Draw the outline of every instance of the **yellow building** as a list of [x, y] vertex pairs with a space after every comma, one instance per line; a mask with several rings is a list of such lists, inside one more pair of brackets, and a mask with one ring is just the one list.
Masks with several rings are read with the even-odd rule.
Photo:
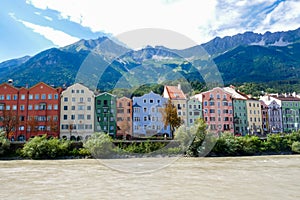
[[260, 101], [255, 99], [249, 98], [246, 102], [247, 115], [248, 127], [247, 125], [248, 134], [259, 134], [263, 133], [262, 128], [262, 118], [261, 105]]

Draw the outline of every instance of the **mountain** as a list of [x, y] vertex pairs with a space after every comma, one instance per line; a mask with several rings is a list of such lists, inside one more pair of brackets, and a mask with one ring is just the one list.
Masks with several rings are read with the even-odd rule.
[[223, 38], [217, 37], [214, 39], [204, 44], [200, 45], [202, 47], [211, 55], [218, 55], [225, 52], [233, 49], [241, 45], [246, 45], [251, 46], [249, 45], [270, 46], [286, 46], [289, 44], [297, 43], [300, 42], [300, 28], [297, 28], [299, 29], [283, 32], [273, 32], [275, 33], [267, 32], [263, 34], [262, 34], [250, 32], [246, 32], [242, 34], [238, 34], [233, 36], [227, 36]]
[[172, 80], [184, 78], [190, 81], [198, 80], [203, 81], [203, 77], [212, 76], [210, 69], [212, 64], [216, 64], [222, 76], [225, 83], [262, 82], [299, 79], [298, 75], [300, 71], [300, 28], [292, 31], [260, 34], [249, 32], [228, 37], [220, 38], [218, 37], [207, 43], [181, 50], [174, 49], [170, 49], [160, 46], [153, 47], [149, 46], [139, 50], [132, 50], [109, 38], [105, 37], [101, 37], [91, 40], [81, 40], [75, 43], [62, 48], [52, 48], [39, 53], [32, 57], [27, 57], [6, 61], [0, 64], [0, 82], [4, 82], [9, 79], [13, 79], [16, 85], [24, 86], [27, 83], [30, 87], [40, 81], [57, 86], [70, 85], [76, 82], [83, 82], [92, 89], [109, 90], [116, 87], [132, 87], [149, 83], [161, 83], [167, 80]]

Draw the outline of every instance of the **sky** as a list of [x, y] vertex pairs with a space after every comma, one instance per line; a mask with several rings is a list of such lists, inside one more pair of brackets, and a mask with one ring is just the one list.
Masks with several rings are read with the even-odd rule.
[[[248, 31], [259, 33], [294, 30], [300, 27], [300, 0], [1, 0], [0, 19], [0, 62], [11, 59], [21, 57], [27, 55], [33, 56], [39, 52], [54, 47], [62, 47], [76, 42], [81, 39], [95, 39], [102, 36], [116, 37], [130, 31], [153, 28], [173, 31], [190, 39], [196, 44], [201, 44], [207, 42], [216, 37], [221, 37], [230, 36]], [[172, 46], [172, 43], [164, 44], [160, 41], [147, 41], [151, 46], [160, 45], [175, 48], [185, 48], [192, 44], [187, 42], [186, 46]], [[121, 42], [126, 44], [126, 40]]]

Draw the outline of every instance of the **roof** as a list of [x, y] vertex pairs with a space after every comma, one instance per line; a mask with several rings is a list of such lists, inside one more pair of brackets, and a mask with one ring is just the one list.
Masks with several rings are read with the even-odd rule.
[[174, 99], [186, 99], [186, 97], [182, 90], [177, 86], [165, 86], [166, 92], [167, 90], [168, 95], [171, 100]]
[[274, 98], [282, 101], [300, 101], [300, 98], [291, 96], [286, 96], [288, 97], [282, 96], [273, 96]]
[[234, 89], [230, 87], [224, 87], [223, 89], [227, 92], [229, 92], [231, 94], [234, 99], [236, 99], [247, 100], [246, 96], [242, 94]]

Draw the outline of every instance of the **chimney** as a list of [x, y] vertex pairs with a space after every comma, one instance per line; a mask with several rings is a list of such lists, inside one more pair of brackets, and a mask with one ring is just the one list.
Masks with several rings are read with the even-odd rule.
[[181, 90], [181, 85], [182, 84], [178, 83], [178, 89]]

